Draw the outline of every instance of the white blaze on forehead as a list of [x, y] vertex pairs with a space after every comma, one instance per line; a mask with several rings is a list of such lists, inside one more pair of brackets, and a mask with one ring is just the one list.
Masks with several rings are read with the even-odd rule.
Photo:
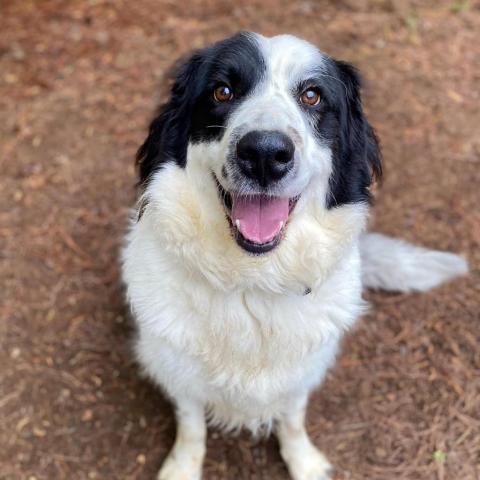
[[258, 35], [258, 42], [266, 64], [267, 72], [267, 81], [292, 88], [295, 84], [304, 80], [325, 67], [326, 55], [321, 52], [313, 45], [306, 41], [291, 35], [280, 35], [268, 38]]

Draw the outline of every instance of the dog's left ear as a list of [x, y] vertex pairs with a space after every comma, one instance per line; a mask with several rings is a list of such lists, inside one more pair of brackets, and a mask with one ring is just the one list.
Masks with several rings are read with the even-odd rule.
[[367, 202], [371, 199], [369, 188], [374, 180], [380, 180], [382, 173], [381, 151], [378, 140], [372, 127], [368, 122], [363, 111], [360, 92], [361, 86], [360, 76], [353, 66], [345, 62], [335, 61], [335, 68], [342, 84], [338, 87], [342, 89], [342, 99], [340, 103], [339, 114], [340, 132], [333, 157], [333, 171], [330, 183], [330, 195], [328, 199], [328, 206], [332, 207], [346, 203]]

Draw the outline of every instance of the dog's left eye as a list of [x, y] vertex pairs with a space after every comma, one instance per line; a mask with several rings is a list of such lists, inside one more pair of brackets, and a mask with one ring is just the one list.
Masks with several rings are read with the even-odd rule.
[[228, 85], [223, 84], [218, 86], [217, 86], [214, 91], [214, 97], [217, 102], [221, 102], [222, 103], [230, 101], [233, 97], [233, 93], [231, 89]]
[[301, 95], [300, 99], [303, 104], [309, 106], [315, 106], [319, 104], [320, 102], [320, 95], [318, 91], [313, 88], [307, 88]]

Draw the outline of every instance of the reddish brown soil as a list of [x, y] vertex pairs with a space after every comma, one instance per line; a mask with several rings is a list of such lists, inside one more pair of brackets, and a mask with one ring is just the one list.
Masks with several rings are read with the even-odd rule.
[[[0, 479], [152, 479], [174, 438], [172, 411], [159, 392], [139, 376], [128, 347], [129, 332], [119, 279], [118, 252], [128, 208], [135, 198], [133, 156], [144, 135], [164, 71], [179, 55], [243, 28], [270, 34], [289, 32], [306, 37], [334, 56], [355, 62], [366, 78], [365, 103], [384, 145], [386, 179], [378, 195], [373, 228], [432, 247], [466, 254], [473, 272], [465, 278], [423, 295], [366, 294], [374, 307], [345, 342], [343, 353], [321, 392], [312, 397], [307, 425], [315, 441], [337, 467], [337, 480], [449, 479], [468, 480], [480, 479], [480, 138], [480, 54], [479, 50], [480, 10], [478, 2], [369, 0], [315, 1], [266, 0], [245, 2], [124, 0], [57, 1], [3, 0], [0, 5], [0, 273], [2, 281], [0, 308]], [[246, 435], [230, 439], [212, 431], [209, 437], [205, 479], [287, 479], [274, 439], [254, 442]]]

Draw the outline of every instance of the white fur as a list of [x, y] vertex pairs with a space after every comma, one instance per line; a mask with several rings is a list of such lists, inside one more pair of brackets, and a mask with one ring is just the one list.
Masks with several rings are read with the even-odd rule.
[[[303, 213], [292, 218], [286, 236], [277, 249], [267, 256], [248, 256], [234, 243], [218, 199], [210, 197], [216, 192], [212, 178], [193, 171], [201, 162], [188, 162], [186, 171], [172, 165], [157, 174], [146, 192], [149, 202], [140, 221], [132, 224], [124, 254], [123, 271], [130, 303], [139, 328], [136, 350], [139, 361], [146, 371], [178, 405], [185, 402], [207, 410], [213, 423], [231, 429], [246, 427], [256, 432], [263, 428], [269, 430], [273, 422], [288, 414], [299, 401], [305, 402], [310, 391], [320, 383], [328, 367], [332, 364], [343, 332], [351, 326], [362, 311], [360, 265], [357, 239], [364, 225], [366, 210], [363, 205], [351, 205], [328, 211], [315, 207], [314, 199], [304, 198]], [[159, 479], [198, 478], [201, 462], [193, 460], [202, 456], [201, 441], [183, 441], [180, 432], [174, 447], [159, 475]], [[283, 450], [296, 452], [300, 457], [290, 467], [294, 479], [327, 478], [311, 476], [309, 472], [321, 468], [326, 473], [327, 464], [302, 433], [298, 442], [287, 442]], [[185, 415], [178, 415], [179, 432], [186, 429]], [[190, 427], [190, 436], [203, 438], [196, 427]], [[303, 295], [307, 287], [313, 289], [309, 295]], [[201, 424], [201, 419], [196, 418], [195, 425]]]
[[468, 270], [468, 265], [464, 258], [451, 253], [427, 249], [410, 244], [402, 240], [388, 237], [375, 233], [370, 233], [362, 236], [360, 246], [362, 261], [362, 279], [364, 286], [370, 288], [404, 292], [415, 291], [426, 291], [455, 277], [466, 274]]
[[[331, 210], [316, 209], [313, 201], [303, 215], [292, 218], [286, 236], [277, 249], [267, 256], [251, 256], [242, 251], [233, 241], [218, 198], [209, 198], [206, 189], [217, 195], [212, 178], [190, 173], [197, 168], [198, 162], [190, 161], [185, 171], [172, 164], [156, 175], [146, 192], [149, 202], [140, 222], [133, 225], [124, 254], [124, 278], [128, 286], [128, 297], [140, 328], [137, 352], [141, 363], [172, 397], [188, 393], [208, 405], [215, 420], [231, 428], [246, 425], [253, 429], [270, 422], [283, 408], [283, 398], [302, 390], [305, 394], [317, 384], [333, 359], [338, 341], [343, 331], [350, 327], [362, 310], [359, 254], [356, 240], [363, 227], [366, 211], [364, 206], [353, 205]], [[304, 296], [305, 288], [311, 288], [313, 293]]]
[[[334, 360], [340, 339], [363, 311], [360, 250], [362, 245], [364, 281], [375, 288], [424, 289], [463, 271], [463, 264], [448, 254], [433, 253], [377, 236], [360, 237], [366, 223], [367, 207], [359, 203], [327, 210], [325, 201], [331, 167], [331, 151], [316, 138], [288, 92], [294, 78], [308, 73], [309, 59], [321, 64], [321, 54], [309, 44], [289, 36], [268, 39], [258, 36], [257, 40], [269, 62], [265, 79], [229, 120], [222, 141], [189, 145], [185, 169], [169, 163], [154, 174], [142, 199], [146, 206], [140, 220], [132, 220], [123, 252], [123, 277], [127, 287], [127, 296], [138, 326], [137, 357], [144, 370], [172, 399], [176, 407], [178, 425], [176, 441], [159, 474], [159, 480], [199, 479], [205, 448], [205, 414], [212, 423], [228, 429], [248, 428], [255, 432], [276, 428], [283, 456], [294, 480], [328, 480], [330, 467], [324, 456], [312, 445], [305, 431], [304, 416], [308, 395], [321, 381]], [[251, 124], [283, 130], [296, 138], [296, 170], [280, 185], [282, 195], [301, 195], [280, 245], [267, 255], [253, 256], [246, 253], [233, 240], [212, 174], [221, 179], [232, 137]], [[401, 262], [414, 257], [421, 260], [409, 267]], [[300, 55], [304, 59], [301, 68], [296, 60]], [[226, 191], [232, 187], [223, 179]]]
[[308, 436], [304, 426], [305, 422], [305, 413], [306, 405], [303, 403], [291, 407], [288, 413], [279, 418], [278, 423], [277, 434], [281, 448], [280, 452], [294, 480], [328, 480], [333, 469], [323, 454], [315, 448]]

